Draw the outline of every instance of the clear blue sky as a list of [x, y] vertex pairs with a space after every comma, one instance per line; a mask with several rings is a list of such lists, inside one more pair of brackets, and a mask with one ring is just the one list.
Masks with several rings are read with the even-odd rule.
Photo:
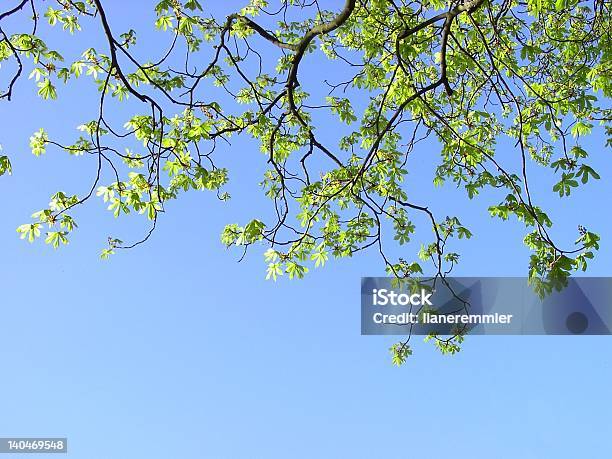
[[[77, 194], [86, 188], [94, 165], [90, 158], [74, 158], [53, 149], [40, 159], [29, 154], [28, 137], [42, 125], [56, 138], [70, 140], [77, 134], [73, 127], [95, 116], [91, 82], [82, 83], [83, 92], [60, 89], [59, 101], [43, 103], [37, 100], [33, 82], [20, 82], [13, 103], [0, 105], [0, 142], [14, 162], [14, 176], [0, 178], [0, 195], [3, 199], [0, 223], [0, 312], [0, 436], [68, 436], [71, 459], [254, 458], [400, 458], [441, 457], [476, 458], [551, 458], [608, 457], [612, 435], [610, 383], [612, 377], [610, 337], [468, 337], [459, 356], [442, 357], [430, 345], [417, 343], [414, 355], [403, 368], [392, 368], [387, 350], [394, 338], [360, 336], [359, 277], [385, 273], [374, 253], [330, 264], [326, 269], [313, 271], [301, 282], [266, 282], [262, 256], [255, 252], [238, 264], [238, 253], [224, 250], [218, 238], [224, 224], [266, 212], [267, 200], [257, 197], [257, 182], [265, 161], [254, 144], [243, 139], [224, 149], [224, 163], [234, 167], [229, 190], [235, 198], [226, 206], [209, 195], [192, 193], [172, 205], [151, 240], [144, 246], [102, 263], [97, 256], [109, 234], [127, 239], [145, 230], [140, 219], [116, 223], [100, 202], [93, 202], [76, 215], [80, 226], [69, 246], [61, 250], [18, 240], [15, 228], [46, 203], [58, 188]], [[522, 227], [490, 220], [485, 210], [492, 196], [466, 203], [463, 193], [450, 187], [433, 190], [429, 177], [410, 172], [415, 195], [439, 213], [458, 214], [475, 235], [471, 243], [460, 247], [464, 256], [457, 275], [525, 275], [528, 253], [522, 246]], [[563, 203], [552, 195], [546, 177], [537, 178], [544, 204], [556, 219], [559, 237], [571, 242], [580, 223], [602, 234], [602, 249], [589, 274], [611, 275], [611, 221], [603, 198], [612, 194], [610, 158], [600, 136], [587, 143], [603, 178]], [[148, 18], [140, 11], [146, 2], [107, 2], [110, 23], [118, 33]], [[438, 151], [433, 143], [415, 153], [411, 171], [431, 171]], [[55, 43], [77, 50], [89, 46], [87, 33], [77, 44], [67, 35], [53, 32]], [[151, 49], [163, 49], [161, 36], [150, 33]], [[333, 135], [334, 126], [326, 126], [322, 135]], [[501, 149], [499, 156], [510, 158], [511, 150]], [[120, 18], [119, 8], [133, 8]]]

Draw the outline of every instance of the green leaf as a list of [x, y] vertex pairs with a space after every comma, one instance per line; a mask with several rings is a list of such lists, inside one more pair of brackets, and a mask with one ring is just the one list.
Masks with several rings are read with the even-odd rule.
[[55, 86], [51, 83], [50, 79], [46, 78], [37, 84], [39, 88], [38, 93], [43, 99], [57, 99], [57, 94]]
[[576, 175], [581, 178], [581, 182], [585, 185], [588, 181], [590, 176], [591, 177], [596, 180], [600, 179], [600, 175], [588, 165], [582, 164], [584, 165], [581, 165]]
[[50, 244], [56, 249], [58, 248], [60, 244], [68, 244], [68, 240], [66, 236], [68, 232], [62, 231], [55, 232], [47, 232], [47, 238], [45, 239], [45, 243]]
[[0, 156], [0, 176], [1, 176], [5, 174], [12, 175], [12, 166], [8, 156]]
[[318, 251], [312, 254], [311, 256], [311, 260], [315, 261], [315, 267], [324, 266], [329, 256], [327, 251], [323, 250], [324, 251]]
[[20, 233], [20, 238], [23, 239], [27, 238], [30, 243], [34, 242], [36, 238], [40, 237], [41, 233], [40, 229], [41, 223], [33, 223], [31, 224], [26, 224], [22, 225], [17, 228], [17, 232]]
[[39, 156], [45, 153], [46, 149], [46, 145], [49, 140], [47, 134], [42, 127], [34, 135], [30, 137], [30, 147], [32, 152], [35, 156]]
[[281, 267], [280, 263], [269, 263], [267, 271], [266, 280], [272, 279], [272, 280], [276, 281], [278, 276], [282, 276], [283, 274], [283, 270]]

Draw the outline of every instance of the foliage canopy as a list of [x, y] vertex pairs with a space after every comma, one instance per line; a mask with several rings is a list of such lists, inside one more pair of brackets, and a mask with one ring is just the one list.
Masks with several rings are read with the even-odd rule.
[[[56, 248], [67, 243], [76, 225], [73, 215], [79, 206], [98, 197], [116, 217], [134, 212], [146, 215], [152, 227], [140, 240], [129, 243], [110, 237], [102, 258], [147, 241], [167, 203], [190, 190], [211, 190], [223, 201], [230, 197], [223, 189], [232, 172], [215, 164], [217, 144], [239, 135], [249, 136], [259, 141], [268, 168], [260, 185], [272, 204], [272, 215], [227, 225], [221, 236], [223, 244], [245, 249], [254, 244], [266, 244], [267, 278], [302, 278], [309, 268], [323, 266], [330, 257], [349, 257], [369, 247], [379, 252], [390, 274], [400, 279], [428, 272], [444, 278], [460, 258], [447, 248], [451, 239], [472, 236], [456, 215], [435, 216], [425, 202], [414, 202], [403, 186], [407, 158], [420, 143], [431, 137], [440, 144], [434, 183], [453, 182], [464, 189], [469, 200], [486, 189], [505, 190], [505, 199], [490, 205], [489, 214], [504, 220], [516, 218], [526, 226], [525, 244], [531, 249], [529, 276], [542, 293], [563, 285], [572, 272], [585, 269], [599, 247], [599, 235], [580, 226], [574, 246], [567, 247], [550, 237], [551, 219], [532, 199], [527, 170], [536, 167], [549, 170], [557, 179], [552, 192], [565, 199], [578, 188], [600, 178], [580, 141], [594, 130], [603, 129], [612, 146], [612, 126], [608, 99], [612, 93], [611, 2], [603, 0], [466, 0], [347, 0], [339, 3], [316, 0], [253, 0], [241, 9], [220, 18], [207, 12], [207, 3], [194, 0], [162, 0], [155, 3], [155, 27], [167, 34], [168, 50], [152, 56], [153, 47], [139, 42], [136, 30], [117, 31], [101, 0], [55, 0], [44, 10], [39, 0], [20, 0], [0, 14], [0, 60], [5, 86], [0, 97], [8, 101], [21, 89], [19, 79], [29, 71], [41, 99], [56, 99], [77, 78], [91, 78], [100, 96], [92, 118], [79, 125], [80, 135], [69, 143], [60, 142], [42, 128], [29, 139], [33, 155], [42, 155], [50, 147], [97, 158], [90, 186], [80, 194], [54, 193], [49, 205], [16, 230], [30, 243], [40, 237]], [[106, 43], [100, 48], [86, 47], [79, 57], [69, 60], [40, 37], [44, 23], [76, 35], [85, 27], [102, 31]], [[329, 95], [309, 94], [300, 80], [306, 66], [316, 65], [318, 58], [333, 61], [342, 72], [318, 83]], [[388, 255], [382, 235], [391, 233], [398, 246], [409, 242], [422, 222], [431, 229], [432, 236], [410, 260]], [[111, 125], [106, 114], [117, 104], [129, 104], [135, 113], [121, 126]], [[325, 122], [346, 126], [335, 142], [319, 139], [316, 128]], [[402, 363], [410, 352], [407, 342], [392, 347], [395, 363]], [[516, 155], [499, 159], [496, 145], [511, 141]], [[436, 341], [443, 352], [456, 352], [458, 337]], [[12, 172], [8, 155], [0, 155], [0, 175]], [[115, 176], [111, 182], [102, 184], [103, 170]], [[138, 140], [139, 152], [125, 147]]]

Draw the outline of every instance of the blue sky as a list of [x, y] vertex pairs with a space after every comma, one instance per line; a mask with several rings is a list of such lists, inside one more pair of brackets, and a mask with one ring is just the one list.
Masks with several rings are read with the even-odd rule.
[[[54, 136], [68, 140], [76, 136], [75, 126], [94, 117], [95, 108], [86, 103], [95, 99], [91, 82], [79, 83], [79, 92], [61, 88], [59, 101], [43, 103], [37, 99], [33, 82], [21, 81], [13, 102], [0, 104], [0, 142], [14, 163], [14, 176], [0, 178], [3, 209], [0, 221], [0, 284], [2, 291], [0, 330], [0, 436], [67, 436], [72, 459], [238, 458], [389, 457], [551, 458], [604, 457], [612, 437], [610, 382], [612, 375], [609, 337], [469, 337], [457, 357], [440, 356], [430, 345], [416, 343], [415, 355], [401, 368], [392, 367], [387, 350], [394, 338], [360, 336], [359, 277], [385, 273], [374, 252], [331, 264], [323, 270], [313, 270], [303, 281], [265, 281], [265, 266], [258, 252], [237, 263], [238, 253], [225, 250], [218, 239], [223, 225], [269, 211], [266, 200], [258, 196], [257, 182], [265, 164], [257, 146], [244, 138], [225, 148], [223, 161], [231, 167], [231, 203], [221, 204], [211, 195], [192, 193], [172, 204], [148, 244], [104, 262], [97, 257], [108, 235], [134, 238], [144, 230], [139, 218], [117, 223], [100, 202], [93, 202], [77, 214], [80, 226], [69, 246], [57, 251], [47, 246], [20, 241], [15, 230], [60, 187], [75, 194], [85, 189], [94, 164], [90, 158], [74, 158], [51, 148], [43, 158], [33, 158], [28, 149], [28, 137], [42, 125]], [[451, 186], [435, 189], [429, 184], [438, 148], [432, 142], [416, 152], [409, 165], [412, 191], [440, 214], [458, 214], [476, 237], [464, 245], [457, 275], [525, 275], [528, 253], [522, 246], [523, 228], [490, 219], [485, 209], [495, 199], [488, 195], [469, 203]], [[610, 216], [601, 203], [612, 192], [609, 157], [600, 136], [586, 142], [603, 177], [565, 202], [553, 196], [546, 176], [537, 177], [541, 202], [551, 211], [559, 237], [572, 241], [579, 223], [602, 234], [602, 249], [589, 274], [610, 275]], [[143, 16], [140, 3], [121, 18], [118, 3], [109, 2], [109, 20], [118, 33], [134, 25], [135, 18]], [[51, 33], [58, 45], [82, 50], [89, 35], [76, 43], [67, 34]], [[145, 35], [157, 49], [160, 35]], [[306, 81], [320, 75], [306, 66]], [[322, 136], [334, 134], [334, 126], [323, 126]], [[509, 157], [513, 151], [502, 146], [497, 155]]]

